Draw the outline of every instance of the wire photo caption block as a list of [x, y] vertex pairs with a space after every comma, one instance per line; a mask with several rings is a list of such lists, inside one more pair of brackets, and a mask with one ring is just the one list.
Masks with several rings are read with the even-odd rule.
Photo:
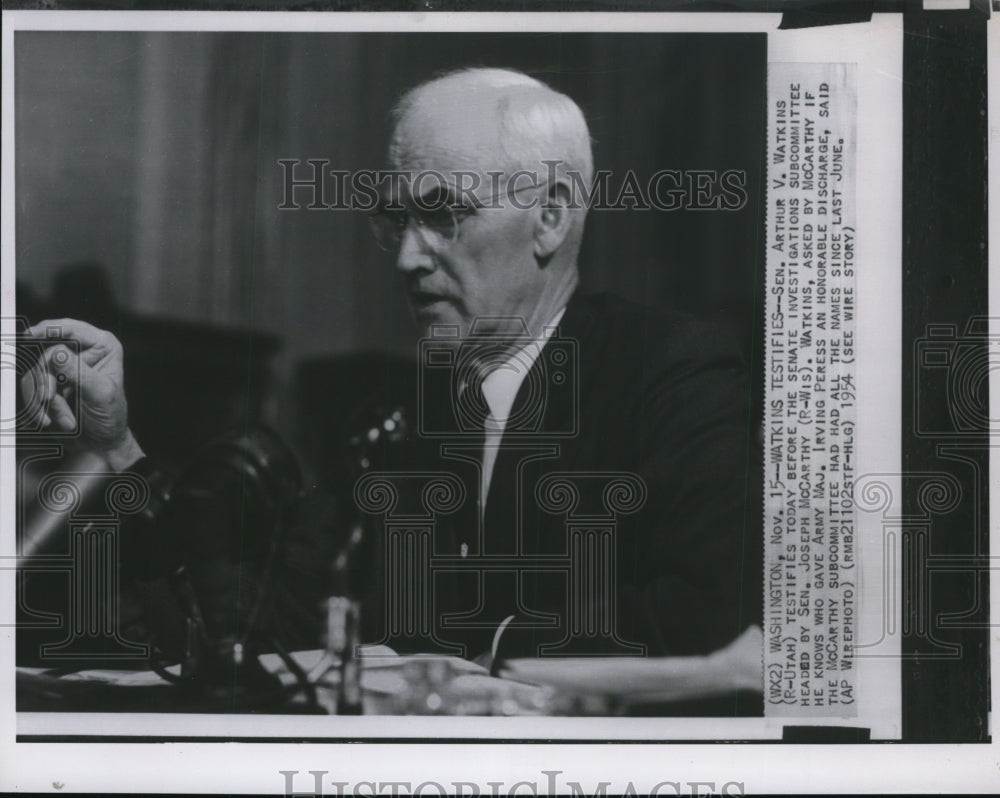
[[770, 64], [769, 69], [769, 149], [766, 427], [765, 484], [766, 585], [765, 596], [767, 713], [777, 715], [855, 715], [857, 687], [853, 663], [858, 611], [854, 507], [857, 387], [855, 255], [856, 71], [846, 64]]

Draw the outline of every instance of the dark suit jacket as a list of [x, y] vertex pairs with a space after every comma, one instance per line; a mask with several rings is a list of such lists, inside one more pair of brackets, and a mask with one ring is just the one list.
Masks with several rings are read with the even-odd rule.
[[[381, 466], [398, 474], [399, 499], [373, 532], [375, 575], [365, 581], [367, 638], [403, 650], [443, 650], [473, 656], [488, 650], [499, 622], [512, 614], [516, 617], [500, 638], [500, 655], [631, 653], [654, 655], [704, 653], [721, 647], [760, 617], [762, 488], [756, 418], [749, 416], [750, 391], [738, 348], [716, 328], [686, 315], [656, 312], [611, 295], [576, 294], [568, 305], [555, 338], [547, 343], [519, 389], [495, 465], [482, 527], [477, 502], [479, 437], [460, 433], [464, 423], [456, 412], [456, 363], [422, 362], [411, 445], [395, 452]], [[273, 615], [289, 647], [315, 647], [322, 596], [330, 590], [328, 565], [352, 508], [350, 489], [337, 497], [318, 492], [302, 506], [298, 524], [287, 536], [285, 561], [273, 593]], [[402, 539], [426, 522], [427, 496], [420, 488], [433, 474], [454, 475], [466, 487], [462, 506], [433, 513], [425, 557], [418, 538]], [[431, 615], [429, 626], [413, 619], [422, 612]]]
[[[463, 511], [437, 520], [434, 548], [441, 560], [434, 573], [439, 638], [466, 645], [469, 656], [488, 649], [498, 623], [515, 614], [500, 640], [505, 655], [555, 654], [644, 653], [655, 655], [708, 652], [726, 644], [761, 615], [760, 528], [762, 508], [757, 420], [749, 416], [750, 393], [739, 349], [717, 329], [686, 315], [659, 313], [610, 295], [576, 295], [567, 306], [556, 337], [548, 342], [518, 391], [493, 472], [482, 528], [472, 500]], [[447, 455], [479, 440], [434, 438], [439, 469], [461, 475], [471, 496], [479, 482], [474, 465]], [[436, 389], [425, 380], [422, 399], [439, 420], [455, 409], [454, 381], [444, 377]]]

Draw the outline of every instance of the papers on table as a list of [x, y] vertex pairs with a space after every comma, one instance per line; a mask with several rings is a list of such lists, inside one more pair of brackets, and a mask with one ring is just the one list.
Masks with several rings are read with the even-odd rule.
[[650, 658], [603, 657], [515, 659], [508, 662], [502, 675], [508, 678], [552, 687], [561, 691], [582, 694], [596, 694], [622, 698], [630, 702], [662, 702], [704, 698], [740, 690], [762, 691], [762, 629], [754, 626], [749, 628], [731, 644], [707, 656]]

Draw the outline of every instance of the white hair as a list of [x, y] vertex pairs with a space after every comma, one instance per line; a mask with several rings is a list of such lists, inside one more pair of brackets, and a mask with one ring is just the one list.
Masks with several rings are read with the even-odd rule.
[[[496, 108], [499, 127], [497, 141], [509, 169], [540, 169], [543, 161], [560, 161], [560, 172], [576, 170], [588, 187], [594, 174], [590, 134], [582, 111], [572, 99], [529, 75], [514, 70], [494, 68], [463, 68], [443, 74], [407, 91], [396, 104], [391, 115], [394, 127], [398, 128], [400, 123], [428, 90], [453, 90], [457, 93], [487, 91], [496, 96]], [[395, 140], [390, 149], [390, 158], [396, 146]]]

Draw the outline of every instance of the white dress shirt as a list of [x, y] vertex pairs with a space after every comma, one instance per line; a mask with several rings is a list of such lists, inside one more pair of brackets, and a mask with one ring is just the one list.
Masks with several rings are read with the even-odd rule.
[[504, 430], [519, 389], [528, 372], [536, 361], [548, 339], [553, 335], [565, 311], [563, 306], [544, 329], [541, 336], [527, 344], [515, 353], [501, 366], [493, 370], [483, 379], [482, 392], [491, 412], [484, 425], [485, 438], [482, 464], [480, 513], [484, 513], [493, 471]]
[[[528, 372], [534, 364], [548, 339], [554, 334], [565, 310], [563, 306], [543, 329], [542, 335], [517, 351], [501, 366], [493, 370], [483, 379], [482, 393], [490, 409], [490, 414], [484, 424], [484, 447], [482, 464], [479, 507], [481, 520], [485, 510], [489, 488], [504, 430], [519, 389]], [[513, 614], [502, 621], [495, 632], [490, 651], [491, 659], [495, 657], [500, 638], [507, 626], [514, 619]]]

